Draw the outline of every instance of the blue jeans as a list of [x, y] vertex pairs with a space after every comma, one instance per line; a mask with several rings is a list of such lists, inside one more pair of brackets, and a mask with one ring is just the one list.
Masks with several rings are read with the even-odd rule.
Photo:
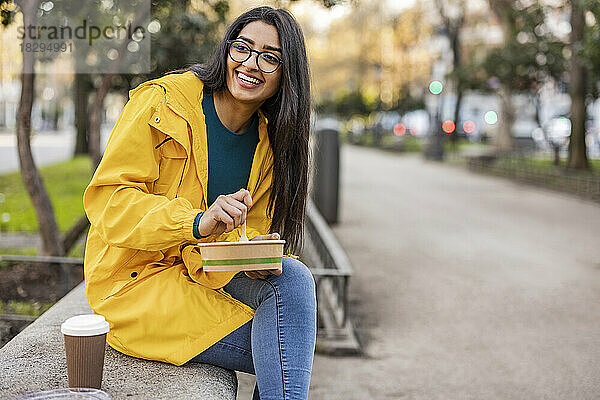
[[256, 375], [256, 384], [254, 391], [253, 400], [278, 400], [307, 399], [310, 382], [316, 339], [316, 304], [315, 281], [308, 267], [300, 261], [290, 257], [283, 257], [282, 275], [270, 275], [265, 279], [251, 279], [242, 272], [238, 273], [223, 289], [237, 299], [255, 309], [255, 314], [252, 320], [240, 327], [192, 359], [191, 362], [205, 363]]

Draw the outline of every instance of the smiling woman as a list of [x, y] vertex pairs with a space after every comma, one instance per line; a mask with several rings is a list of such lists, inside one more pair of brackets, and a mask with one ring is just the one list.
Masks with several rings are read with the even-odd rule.
[[[222, 111], [219, 117], [226, 127], [229, 123], [239, 124], [244, 120], [248, 121], [253, 112], [266, 100], [271, 97], [279, 90], [281, 79], [280, 59], [281, 49], [278, 32], [276, 28], [261, 21], [254, 21], [245, 26], [239, 33], [237, 40], [229, 41], [228, 51], [226, 80], [228, 90], [222, 90], [215, 93], [215, 105], [217, 112]], [[234, 114], [233, 109], [227, 110], [227, 106], [234, 106], [239, 112]], [[256, 46], [263, 51], [254, 50], [251, 46]], [[239, 130], [239, 126], [234, 126], [233, 131]], [[239, 114], [241, 105], [244, 110]], [[256, 53], [256, 57], [252, 56]]]
[[[208, 363], [257, 375], [254, 399], [307, 399], [316, 338], [316, 302], [315, 283], [309, 268], [290, 253], [301, 249], [308, 180], [310, 93], [308, 65], [302, 30], [291, 14], [285, 10], [261, 7], [245, 12], [232, 23], [209, 63], [171, 72], [130, 90], [130, 98], [113, 130], [103, 158], [84, 195], [84, 206], [91, 223], [85, 254], [86, 296], [94, 312], [103, 315], [111, 326], [106, 340], [111, 347], [128, 355], [180, 365], [189, 361]], [[197, 242], [239, 241], [244, 223], [249, 240], [286, 240], [281, 269], [243, 271], [204, 271]]]

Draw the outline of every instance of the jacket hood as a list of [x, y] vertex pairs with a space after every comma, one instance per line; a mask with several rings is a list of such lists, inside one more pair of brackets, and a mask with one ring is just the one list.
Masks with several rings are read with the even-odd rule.
[[157, 85], [161, 87], [165, 94], [166, 102], [182, 113], [185, 118], [189, 120], [189, 118], [201, 103], [202, 97], [203, 82], [191, 71], [187, 71], [183, 73], [172, 73], [142, 83], [128, 92], [130, 98], [139, 90], [144, 87], [152, 85]]

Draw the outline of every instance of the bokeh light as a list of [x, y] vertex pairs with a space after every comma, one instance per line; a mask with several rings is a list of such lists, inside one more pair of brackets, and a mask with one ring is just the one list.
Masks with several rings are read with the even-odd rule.
[[442, 130], [446, 133], [453, 133], [455, 129], [455, 124], [454, 122], [450, 120], [447, 120], [442, 123]]
[[463, 123], [463, 131], [468, 134], [470, 134], [474, 132], [475, 130], [475, 123], [472, 121], [468, 120]]
[[495, 124], [498, 120], [498, 116], [496, 112], [494, 111], [489, 111], [485, 113], [484, 118], [485, 122], [491, 125]]
[[441, 93], [443, 89], [443, 84], [439, 81], [435, 80], [437, 81], [432, 81], [429, 86], [429, 89], [432, 94], [437, 95]]
[[403, 136], [406, 132], [406, 128], [402, 123], [398, 123], [393, 127], [393, 131], [395, 135], [396, 136]]

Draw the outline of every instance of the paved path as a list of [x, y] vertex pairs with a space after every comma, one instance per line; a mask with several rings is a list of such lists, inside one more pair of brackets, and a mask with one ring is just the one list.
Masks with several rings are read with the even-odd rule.
[[[34, 160], [38, 166], [46, 165], [66, 160], [73, 156], [74, 144], [74, 132], [65, 131], [61, 132], [56, 132], [40, 133], [33, 136], [31, 141]], [[6, 133], [0, 134], [0, 174], [12, 172], [20, 170], [17, 147], [17, 139], [14, 134]]]
[[2, 232], [0, 235], [0, 251], [4, 249], [26, 248], [35, 247], [40, 248], [41, 244], [41, 239], [38, 233], [26, 233]]
[[[46, 131], [37, 133], [32, 136], [31, 143], [32, 151], [35, 162], [38, 167], [68, 160], [73, 156], [75, 141], [75, 132], [74, 128], [61, 131]], [[13, 131], [3, 130], [0, 133], [0, 174], [14, 172], [20, 169], [18, 156], [17, 143], [17, 138]], [[102, 125], [101, 136], [101, 149], [104, 150], [106, 144], [114, 123], [106, 123]]]
[[348, 253], [355, 270], [350, 289], [354, 317], [366, 349], [366, 357], [334, 358], [317, 355], [314, 364], [310, 397], [315, 400], [420, 399], [600, 399], [600, 209], [598, 205], [557, 193], [520, 185], [507, 180], [472, 173], [460, 167], [424, 161], [419, 155], [399, 155], [361, 147], [343, 146], [342, 155], [341, 223], [333, 230]]

